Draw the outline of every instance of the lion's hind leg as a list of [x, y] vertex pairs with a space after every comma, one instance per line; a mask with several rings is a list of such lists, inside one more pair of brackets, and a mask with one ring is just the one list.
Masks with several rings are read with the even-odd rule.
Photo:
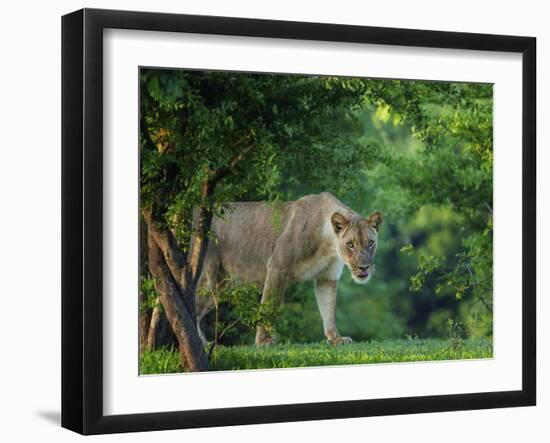
[[196, 299], [197, 325], [198, 334], [203, 346], [207, 347], [210, 342], [207, 338], [203, 328], [203, 321], [206, 315], [216, 308], [217, 302], [217, 295], [223, 283], [223, 272], [221, 268], [221, 262], [218, 248], [211, 242], [208, 247], [207, 254], [201, 276], [198, 281]]
[[287, 274], [278, 270], [268, 266], [268, 271], [262, 294], [261, 304], [265, 306], [264, 313], [266, 317], [262, 323], [257, 326], [255, 342], [256, 346], [268, 346], [275, 343], [275, 339], [271, 330], [275, 327], [276, 315], [283, 298], [287, 282]]

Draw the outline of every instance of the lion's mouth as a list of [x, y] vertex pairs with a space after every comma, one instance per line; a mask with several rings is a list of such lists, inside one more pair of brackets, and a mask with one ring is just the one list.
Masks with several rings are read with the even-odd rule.
[[356, 282], [364, 283], [368, 281], [372, 275], [374, 271], [375, 270], [373, 265], [363, 267], [361, 266], [350, 268], [352, 275]]
[[367, 271], [357, 271], [359, 272], [355, 272], [354, 275], [359, 278], [366, 278], [371, 274]]

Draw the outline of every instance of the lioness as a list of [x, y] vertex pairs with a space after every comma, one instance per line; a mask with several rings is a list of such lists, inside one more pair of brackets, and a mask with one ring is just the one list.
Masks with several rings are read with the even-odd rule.
[[[377, 248], [377, 234], [384, 217], [376, 211], [366, 220], [327, 192], [317, 195], [308, 195], [298, 200], [277, 205], [260, 202], [247, 202], [231, 203], [228, 213], [222, 218], [215, 217], [212, 223], [213, 241], [209, 242], [204, 266], [199, 285], [208, 285], [209, 292], [214, 294], [221, 283], [229, 277], [238, 281], [253, 283], [263, 288], [261, 302], [280, 303], [289, 282], [314, 280], [315, 293], [327, 340], [332, 345], [352, 343], [352, 338], [340, 336], [336, 326], [336, 299], [337, 287], [344, 265], [348, 267], [355, 282], [366, 285], [374, 271], [373, 259]], [[206, 343], [205, 337], [200, 326], [202, 318], [214, 307], [213, 297], [197, 297], [197, 312], [200, 338]], [[275, 342], [263, 325], [257, 326], [256, 345], [268, 345]]]

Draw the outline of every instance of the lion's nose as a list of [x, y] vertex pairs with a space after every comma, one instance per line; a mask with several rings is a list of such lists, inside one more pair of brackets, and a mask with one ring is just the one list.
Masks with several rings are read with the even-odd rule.
[[358, 269], [363, 272], [368, 271], [370, 269], [370, 265], [365, 265], [367, 266], [358, 266]]

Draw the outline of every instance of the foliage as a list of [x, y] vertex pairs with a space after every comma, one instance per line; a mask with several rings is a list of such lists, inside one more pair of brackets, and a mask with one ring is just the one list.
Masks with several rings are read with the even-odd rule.
[[412, 291], [418, 292], [424, 284], [427, 276], [439, 269], [445, 264], [445, 257], [438, 257], [433, 255], [429, 255], [422, 251], [415, 254], [415, 250], [411, 243], [401, 248], [401, 252], [410, 255], [416, 255], [418, 262], [418, 272], [410, 277], [411, 284], [410, 289]]
[[[333, 178], [337, 179], [353, 168], [353, 160], [363, 163], [367, 149], [343, 129], [350, 126], [356, 119], [353, 110], [359, 108], [361, 97], [346, 80], [332, 79], [321, 79], [317, 77], [176, 70], [142, 69], [140, 73], [141, 85], [141, 198], [143, 207], [152, 207], [157, 217], [174, 226], [184, 247], [188, 245], [193, 208], [205, 204], [219, 215], [224, 211], [224, 202], [250, 198], [254, 199], [277, 200], [283, 179], [293, 181], [326, 179], [325, 170], [333, 169]], [[211, 170], [225, 167], [243, 152], [247, 153], [234, 171], [220, 183], [210, 201], [204, 202], [201, 195], [201, 185]], [[334, 162], [339, 152], [347, 152], [344, 160]]]
[[[215, 348], [211, 362], [212, 370], [258, 369], [304, 367], [333, 365], [385, 363], [486, 358], [492, 358], [492, 343], [485, 339], [471, 339], [458, 341], [454, 339], [410, 339], [386, 340], [382, 342], [374, 341], [353, 344], [344, 346], [332, 347], [324, 343], [298, 344], [281, 344], [266, 348], [258, 348], [252, 345], [238, 346], [224, 346]], [[140, 374], [148, 374], [182, 372], [177, 353], [163, 349], [146, 352], [140, 363]]]
[[[412, 216], [425, 206], [444, 208], [450, 210], [460, 227], [461, 244], [455, 254], [431, 254], [424, 250], [419, 250], [411, 243], [402, 248], [402, 252], [416, 256], [419, 271], [411, 277], [411, 289], [418, 292], [424, 284], [428, 275], [435, 272], [440, 274], [435, 291], [440, 294], [445, 286], [450, 287], [458, 300], [467, 295], [476, 300], [482, 301], [491, 313], [492, 292], [492, 86], [481, 84], [411, 82], [395, 81], [390, 85], [386, 82], [375, 83], [370, 95], [372, 102], [388, 109], [387, 114], [398, 118], [398, 123], [409, 126], [413, 137], [423, 143], [415, 149], [403, 150], [378, 142], [379, 168], [373, 172], [375, 177], [382, 174], [400, 192], [399, 211]], [[385, 190], [385, 199], [394, 194]]]
[[143, 296], [143, 300], [140, 306], [140, 311], [144, 311], [148, 309], [153, 309], [157, 304], [157, 295], [155, 287], [155, 282], [153, 278], [145, 276], [140, 276], [140, 291]]
[[139, 371], [140, 375], [153, 374], [177, 373], [183, 371], [179, 354], [176, 350], [163, 347], [153, 350], [144, 350], [140, 355]]
[[[281, 306], [270, 302], [260, 304], [261, 291], [255, 285], [245, 283], [237, 284], [228, 280], [214, 295], [206, 286], [199, 290], [197, 296], [202, 297], [214, 296], [215, 306], [213, 339], [214, 343], [240, 325], [253, 330], [260, 324], [265, 327], [268, 332], [273, 333], [276, 319], [280, 316]], [[220, 305], [225, 302], [229, 307], [222, 319], [219, 313]]]

